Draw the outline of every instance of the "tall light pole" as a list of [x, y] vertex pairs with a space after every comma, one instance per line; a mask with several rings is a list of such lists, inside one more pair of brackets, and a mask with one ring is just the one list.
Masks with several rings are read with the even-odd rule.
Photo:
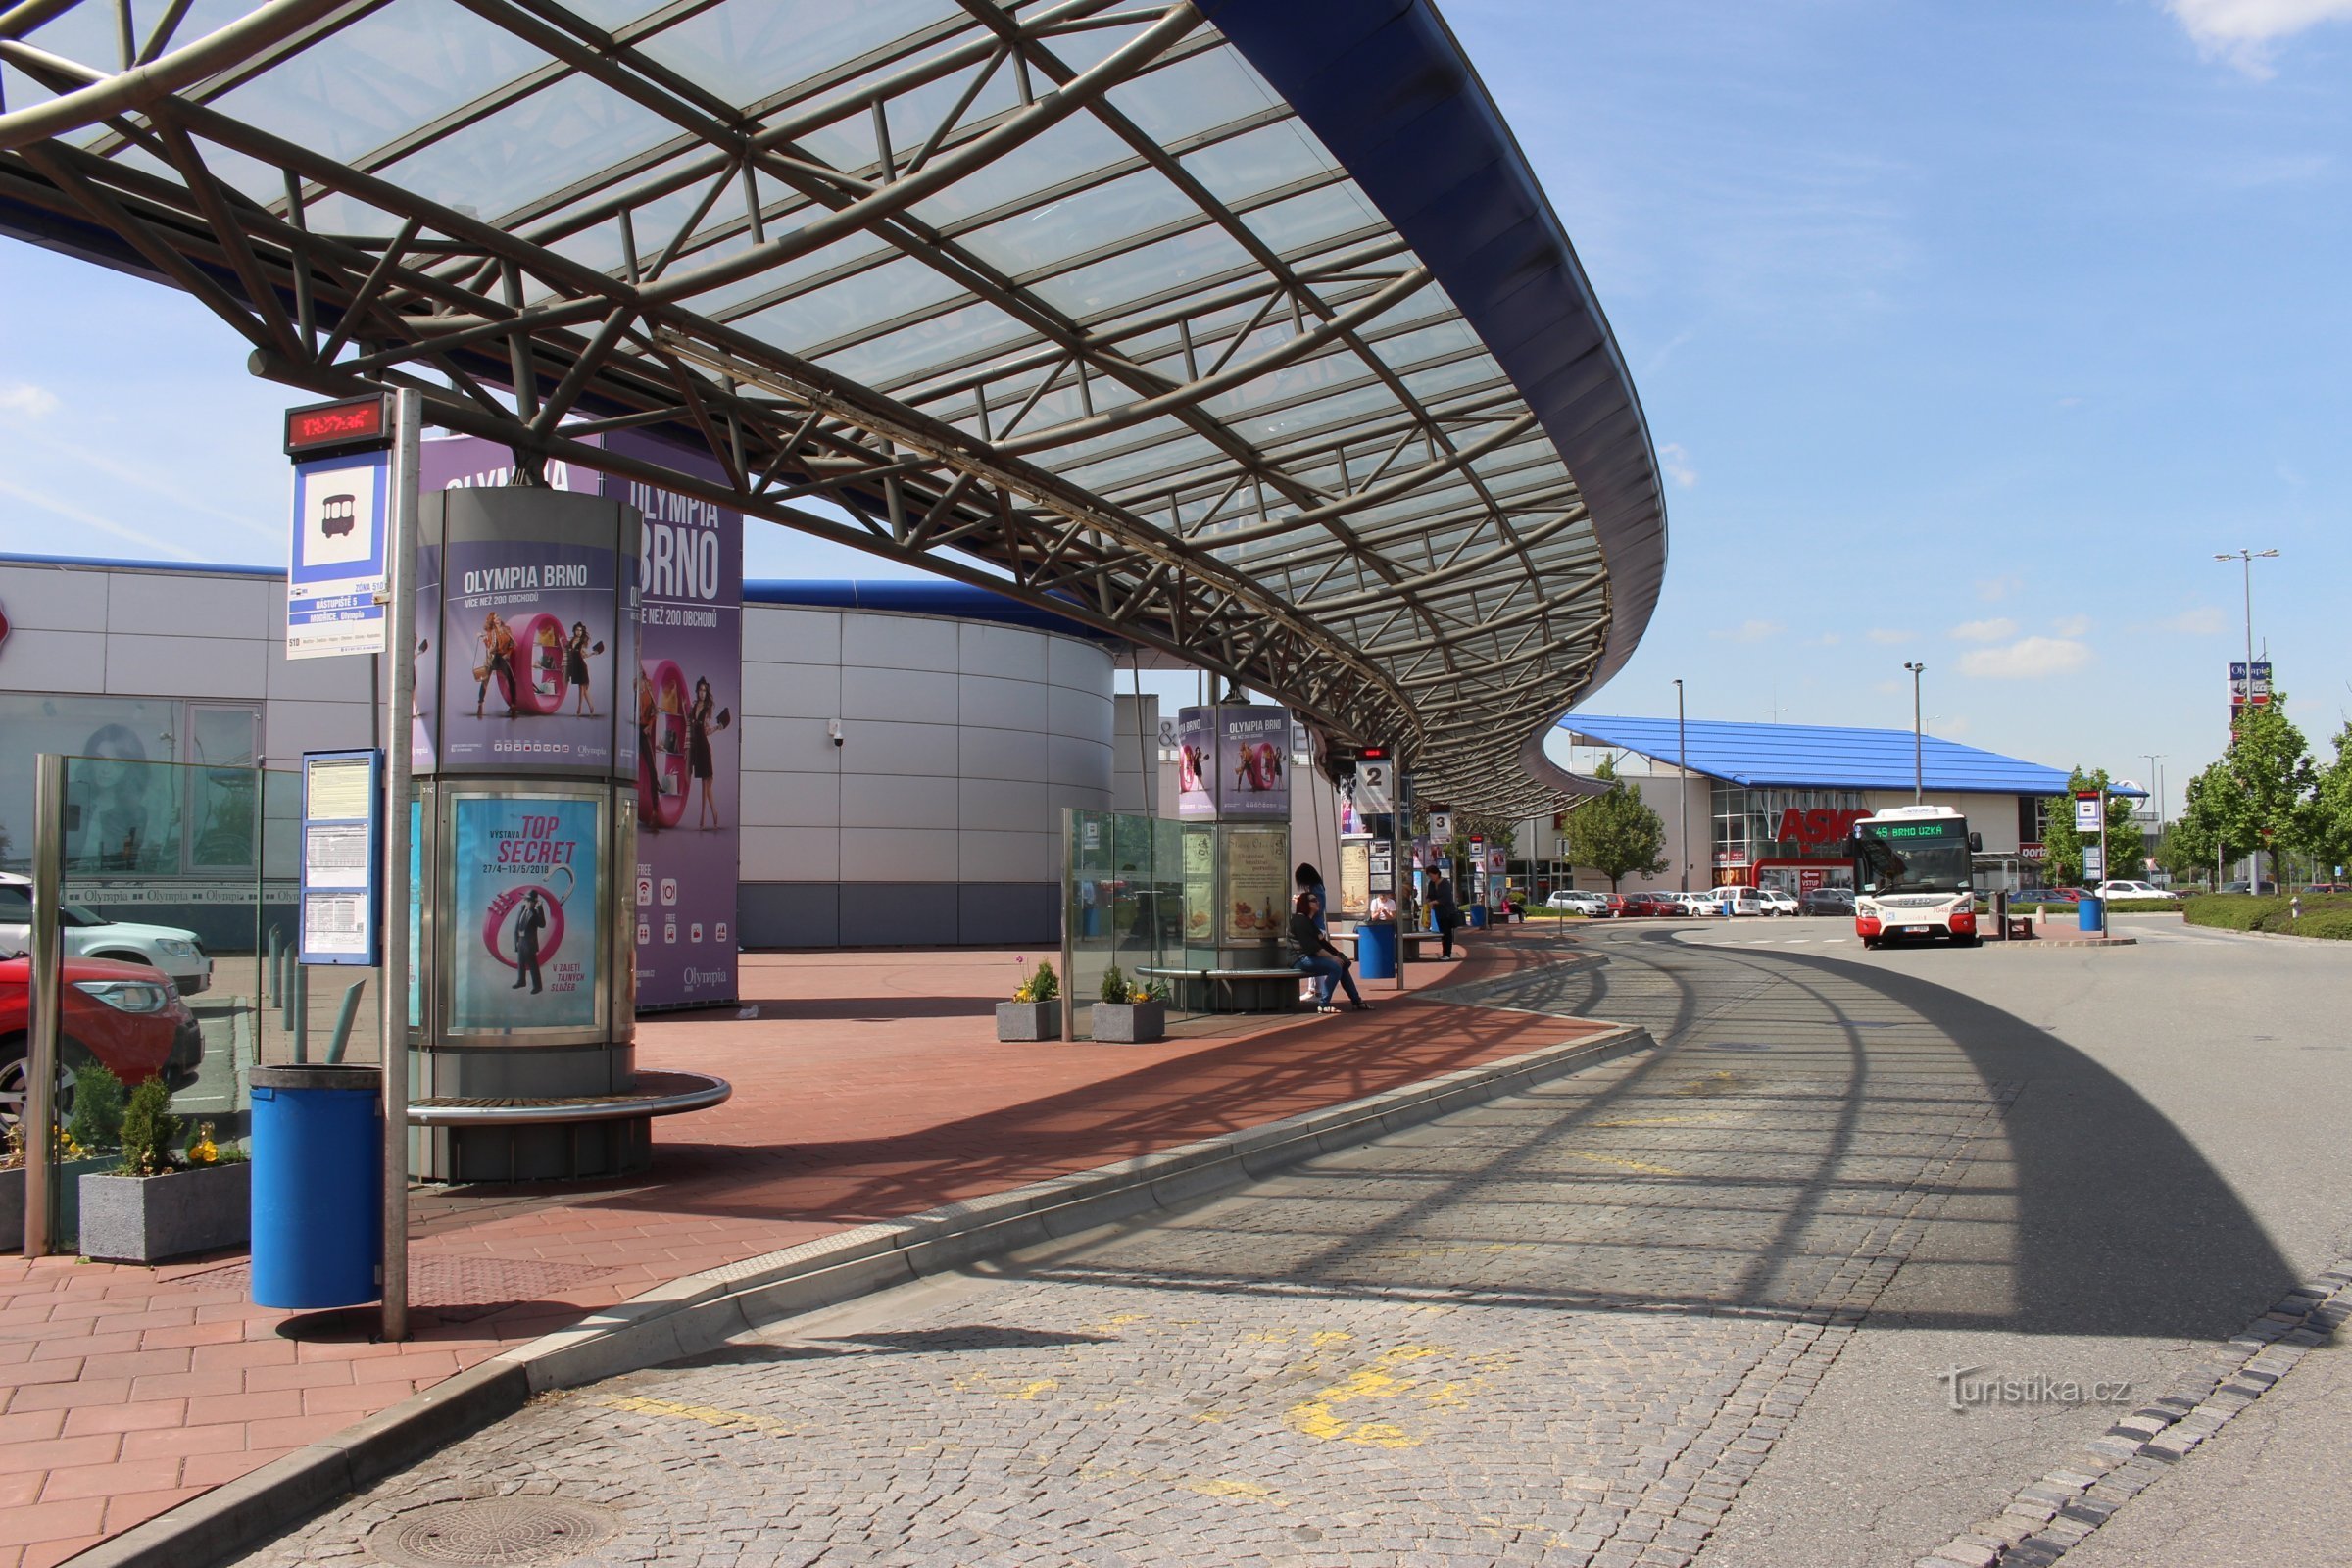
[[2165, 823], [2165, 808], [2161, 762], [2169, 754], [2142, 754], [2144, 758], [2150, 761], [2157, 788], [2157, 806], [2156, 826], [2160, 836]]
[[[2258, 551], [2242, 548], [2235, 552], [2216, 553], [2217, 562], [2240, 561], [2243, 572], [2246, 636], [2246, 665], [2245, 710], [2250, 714], [2254, 706], [2253, 674], [2255, 646], [2251, 609], [2251, 562], [2256, 559], [2278, 559], [2280, 553], [2276, 548]], [[2249, 892], [2259, 893], [2261, 882], [2261, 852], [2258, 846], [2252, 851]]]
[[1904, 667], [1914, 675], [1915, 798], [1915, 805], [1924, 804], [1924, 772], [1921, 710], [1921, 675], [1926, 666], [1923, 662], [1906, 662]]
[[1677, 690], [1678, 729], [1678, 792], [1679, 813], [1678, 842], [1681, 870], [1681, 891], [1688, 893], [1690, 889], [1690, 861], [1688, 832], [1688, 779], [1684, 681], [1677, 677], [1673, 682]]

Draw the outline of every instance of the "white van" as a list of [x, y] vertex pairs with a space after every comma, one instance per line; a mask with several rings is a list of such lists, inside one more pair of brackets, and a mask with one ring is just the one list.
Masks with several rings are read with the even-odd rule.
[[1759, 916], [1773, 912], [1760, 890], [1752, 886], [1733, 885], [1714, 889], [1712, 912], [1720, 916]]

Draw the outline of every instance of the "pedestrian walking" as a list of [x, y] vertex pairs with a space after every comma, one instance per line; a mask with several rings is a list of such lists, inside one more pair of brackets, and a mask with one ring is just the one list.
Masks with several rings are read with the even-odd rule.
[[1335, 986], [1345, 989], [1354, 1010], [1371, 1010], [1357, 989], [1348, 961], [1317, 925], [1311, 897], [1303, 892], [1297, 897], [1289, 921], [1289, 935], [1298, 955], [1295, 967], [1317, 983], [1317, 1012], [1332, 1013], [1340, 1010], [1333, 1003]]
[[1441, 938], [1441, 956], [1449, 958], [1453, 956], [1453, 934], [1462, 923], [1462, 915], [1450, 878], [1441, 875], [1430, 888], [1429, 899], [1434, 919]]

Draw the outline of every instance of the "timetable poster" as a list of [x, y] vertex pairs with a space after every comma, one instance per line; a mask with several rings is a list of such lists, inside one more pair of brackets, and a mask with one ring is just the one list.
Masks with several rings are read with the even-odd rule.
[[453, 967], [450, 1029], [458, 1033], [594, 1028], [601, 973], [597, 888], [601, 805], [592, 799], [538, 796], [469, 796], [452, 801], [455, 848]]

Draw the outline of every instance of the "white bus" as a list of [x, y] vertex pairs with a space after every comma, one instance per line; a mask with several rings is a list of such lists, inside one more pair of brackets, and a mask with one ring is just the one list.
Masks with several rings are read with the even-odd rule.
[[1940, 805], [1894, 808], [1856, 821], [1851, 844], [1856, 866], [1855, 931], [1866, 949], [1899, 938], [1946, 937], [1956, 945], [1974, 946], [1978, 940], [1972, 855], [1982, 845], [1960, 812]]

